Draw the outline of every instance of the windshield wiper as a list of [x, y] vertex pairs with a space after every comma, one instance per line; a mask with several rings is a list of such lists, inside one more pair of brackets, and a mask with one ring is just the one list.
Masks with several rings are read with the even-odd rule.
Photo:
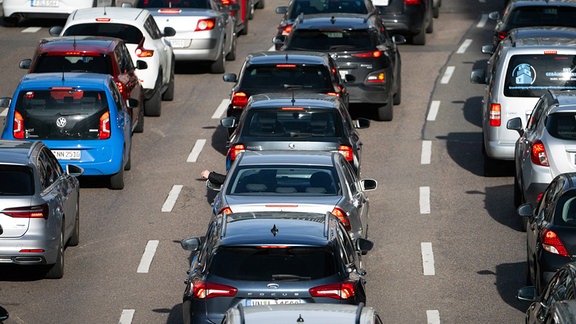
[[311, 277], [307, 276], [302, 276], [290, 274], [275, 274], [271, 276], [273, 280], [285, 280], [296, 281], [311, 280]]

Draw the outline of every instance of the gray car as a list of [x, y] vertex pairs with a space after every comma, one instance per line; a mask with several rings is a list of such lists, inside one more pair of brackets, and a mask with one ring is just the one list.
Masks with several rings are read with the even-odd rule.
[[53, 154], [42, 142], [15, 141], [1, 140], [0, 145], [0, 264], [31, 265], [47, 266], [46, 278], [62, 278], [64, 271], [64, 251], [66, 246], [74, 246], [79, 244], [79, 182], [77, 177], [83, 173], [83, 168], [68, 164], [65, 172]]
[[365, 192], [376, 189], [377, 181], [373, 179], [359, 179], [350, 164], [341, 153], [316, 151], [246, 151], [239, 155], [229, 171], [227, 178], [216, 197], [213, 205], [215, 214], [255, 211], [303, 211], [320, 213], [331, 212], [339, 218], [354, 240], [368, 237], [369, 200]]

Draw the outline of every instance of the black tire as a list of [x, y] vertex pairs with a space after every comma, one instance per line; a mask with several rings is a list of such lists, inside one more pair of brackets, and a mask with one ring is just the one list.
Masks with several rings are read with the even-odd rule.
[[152, 97], [151, 97], [147, 100], [145, 100], [144, 107], [144, 112], [146, 116], [156, 116], [156, 117], [161, 115], [161, 96], [160, 91], [158, 86]]
[[220, 52], [220, 54], [216, 60], [217, 61], [212, 62], [210, 66], [210, 72], [214, 74], [220, 74], [225, 72], [225, 55], [223, 47]]
[[139, 111], [138, 119], [138, 123], [134, 129], [134, 132], [137, 133], [143, 133], [144, 129], [144, 105], [143, 103]]
[[264, 9], [265, 5], [265, 0], [260, 0], [256, 3], [255, 8], [258, 9]]
[[433, 6], [433, 18], [439, 18], [439, 6]]
[[426, 33], [425, 29], [422, 29], [419, 33], [412, 36], [412, 44], [415, 45], [425, 45], [426, 43]]
[[19, 19], [16, 17], [3, 17], [2, 22], [3, 26], [6, 27], [16, 27], [18, 24]]
[[49, 265], [48, 270], [45, 275], [45, 278], [50, 279], [59, 279], [63, 277], [64, 271], [64, 248], [65, 250], [64, 241], [64, 230], [62, 227], [60, 235], [60, 239], [57, 256], [55, 264]]
[[183, 324], [192, 324], [191, 313], [191, 301], [189, 300], [187, 300], [182, 303], [182, 310], [183, 320]]
[[174, 99], [175, 83], [175, 78], [174, 74], [175, 68], [175, 59], [173, 56], [172, 61], [172, 65], [170, 75], [170, 80], [167, 88], [162, 95], [162, 101], [171, 101]]
[[255, 11], [255, 6], [254, 1], [256, 0], [248, 0], [248, 4], [249, 8], [247, 15], [249, 20], [253, 20]]
[[128, 160], [124, 167], [124, 170], [129, 171], [131, 168], [131, 148], [130, 151], [128, 153]]
[[433, 24], [434, 25], [433, 15], [431, 11], [428, 24], [426, 27], [426, 33], [433, 33], [434, 28]]
[[377, 119], [381, 121], [391, 121], [393, 118], [393, 97], [391, 94], [387, 103], [377, 108]]
[[244, 27], [239, 33], [239, 35], [246, 35], [248, 34], [249, 20], [250, 19], [246, 19], [244, 22]]
[[79, 210], [79, 204], [77, 204], [76, 209], [77, 207], [77, 211], [75, 217], [75, 225], [71, 236], [68, 241], [68, 246], [76, 246], [79, 244], [80, 232]]
[[109, 185], [110, 189], [116, 190], [120, 190], [124, 188], [124, 169], [125, 168], [121, 167], [119, 172], [110, 176], [109, 181]]
[[401, 74], [400, 72], [397, 76], [397, 87], [396, 91], [393, 96], [393, 104], [396, 105], [400, 105], [401, 103], [402, 90], [401, 81]]
[[232, 47], [229, 53], [226, 55], [225, 59], [228, 61], [234, 61], [236, 58], [237, 39], [237, 38], [234, 34], [233, 36], [232, 45]]

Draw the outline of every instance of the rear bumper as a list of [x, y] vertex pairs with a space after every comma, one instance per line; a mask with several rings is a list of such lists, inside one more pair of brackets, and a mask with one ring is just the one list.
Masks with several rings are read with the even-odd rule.
[[393, 13], [387, 13], [384, 7], [379, 7], [385, 27], [390, 35], [397, 34], [408, 36], [418, 34], [421, 30], [425, 28], [425, 9], [419, 8], [406, 8], [403, 14]]
[[370, 86], [363, 83], [349, 83], [346, 85], [349, 95], [349, 103], [369, 103], [384, 104], [388, 103], [390, 89], [386, 86]]
[[181, 40], [178, 42], [185, 42], [189, 41], [189, 46], [183, 47], [173, 47], [174, 54], [177, 61], [215, 61], [218, 57], [219, 53], [218, 46], [218, 39], [212, 38], [208, 39], [201, 39]]

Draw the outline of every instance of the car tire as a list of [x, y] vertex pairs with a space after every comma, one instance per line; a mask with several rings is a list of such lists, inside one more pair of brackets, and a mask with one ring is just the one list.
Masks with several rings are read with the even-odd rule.
[[124, 188], [124, 167], [121, 167], [119, 172], [110, 176], [109, 181], [109, 188], [115, 190], [120, 190]]
[[19, 21], [18, 17], [3, 17], [2, 21], [2, 25], [5, 27], [15, 27], [18, 25], [18, 21]]
[[433, 6], [433, 18], [439, 18], [439, 9], [440, 11], [439, 7], [441, 6], [437, 5], [439, 6]]
[[399, 73], [397, 77], [397, 87], [396, 91], [393, 96], [393, 104], [396, 105], [400, 105], [401, 103], [402, 88], [401, 85], [401, 73]]
[[393, 96], [390, 95], [387, 103], [377, 108], [377, 119], [380, 121], [391, 121], [393, 118]]
[[65, 250], [64, 241], [64, 230], [62, 227], [60, 234], [58, 249], [57, 255], [55, 264], [49, 265], [48, 270], [45, 275], [45, 278], [50, 279], [59, 279], [63, 277], [64, 271], [64, 248]]
[[192, 324], [191, 311], [191, 301], [189, 300], [185, 300], [182, 304], [183, 324]]
[[138, 119], [138, 123], [134, 129], [134, 132], [137, 133], [143, 133], [144, 129], [144, 105], [143, 103], [141, 107], [139, 110]]
[[79, 202], [77, 202], [76, 208], [75, 223], [73, 231], [71, 236], [68, 241], [68, 246], [77, 246], [79, 243], [80, 233], [79, 214]]
[[237, 39], [237, 38], [234, 34], [232, 37], [233, 37], [232, 43], [230, 51], [226, 56], [225, 59], [228, 61], [234, 61], [236, 58]]
[[249, 20], [247, 18], [244, 22], [244, 26], [242, 30], [240, 30], [239, 35], [247, 35], [248, 33]]
[[249, 20], [253, 20], [255, 11], [255, 6], [254, 1], [256, 0], [248, 0], [248, 2], [249, 10], [247, 15]]
[[160, 92], [159, 87], [157, 87], [153, 95], [147, 100], [145, 100], [144, 108], [146, 117], [147, 116], [156, 116], [156, 117], [161, 115], [161, 96]]
[[129, 171], [131, 168], [131, 148], [128, 153], [128, 160], [124, 167], [125, 172], [126, 171]]
[[412, 36], [412, 44], [415, 45], [425, 45], [426, 43], [426, 33], [425, 29], [422, 29], [419, 33]]
[[168, 84], [167, 88], [162, 95], [162, 101], [171, 101], [174, 99], [175, 83], [175, 78], [174, 74], [175, 66], [175, 59], [173, 56], [172, 61], [172, 65], [170, 75], [170, 80]]
[[434, 23], [432, 10], [431, 9], [429, 16], [430, 14], [428, 21], [428, 25], [426, 27], [426, 33], [433, 33], [434, 27]]
[[260, 0], [256, 3], [255, 8], [258, 9], [264, 9], [265, 5], [265, 0]]
[[210, 66], [210, 72], [214, 74], [220, 74], [225, 72], [225, 55], [223, 47], [220, 52], [220, 54], [216, 60], [217, 61], [212, 62]]
[[514, 204], [516, 208], [520, 206], [523, 202], [522, 195], [519, 182], [516, 176], [514, 178]]

